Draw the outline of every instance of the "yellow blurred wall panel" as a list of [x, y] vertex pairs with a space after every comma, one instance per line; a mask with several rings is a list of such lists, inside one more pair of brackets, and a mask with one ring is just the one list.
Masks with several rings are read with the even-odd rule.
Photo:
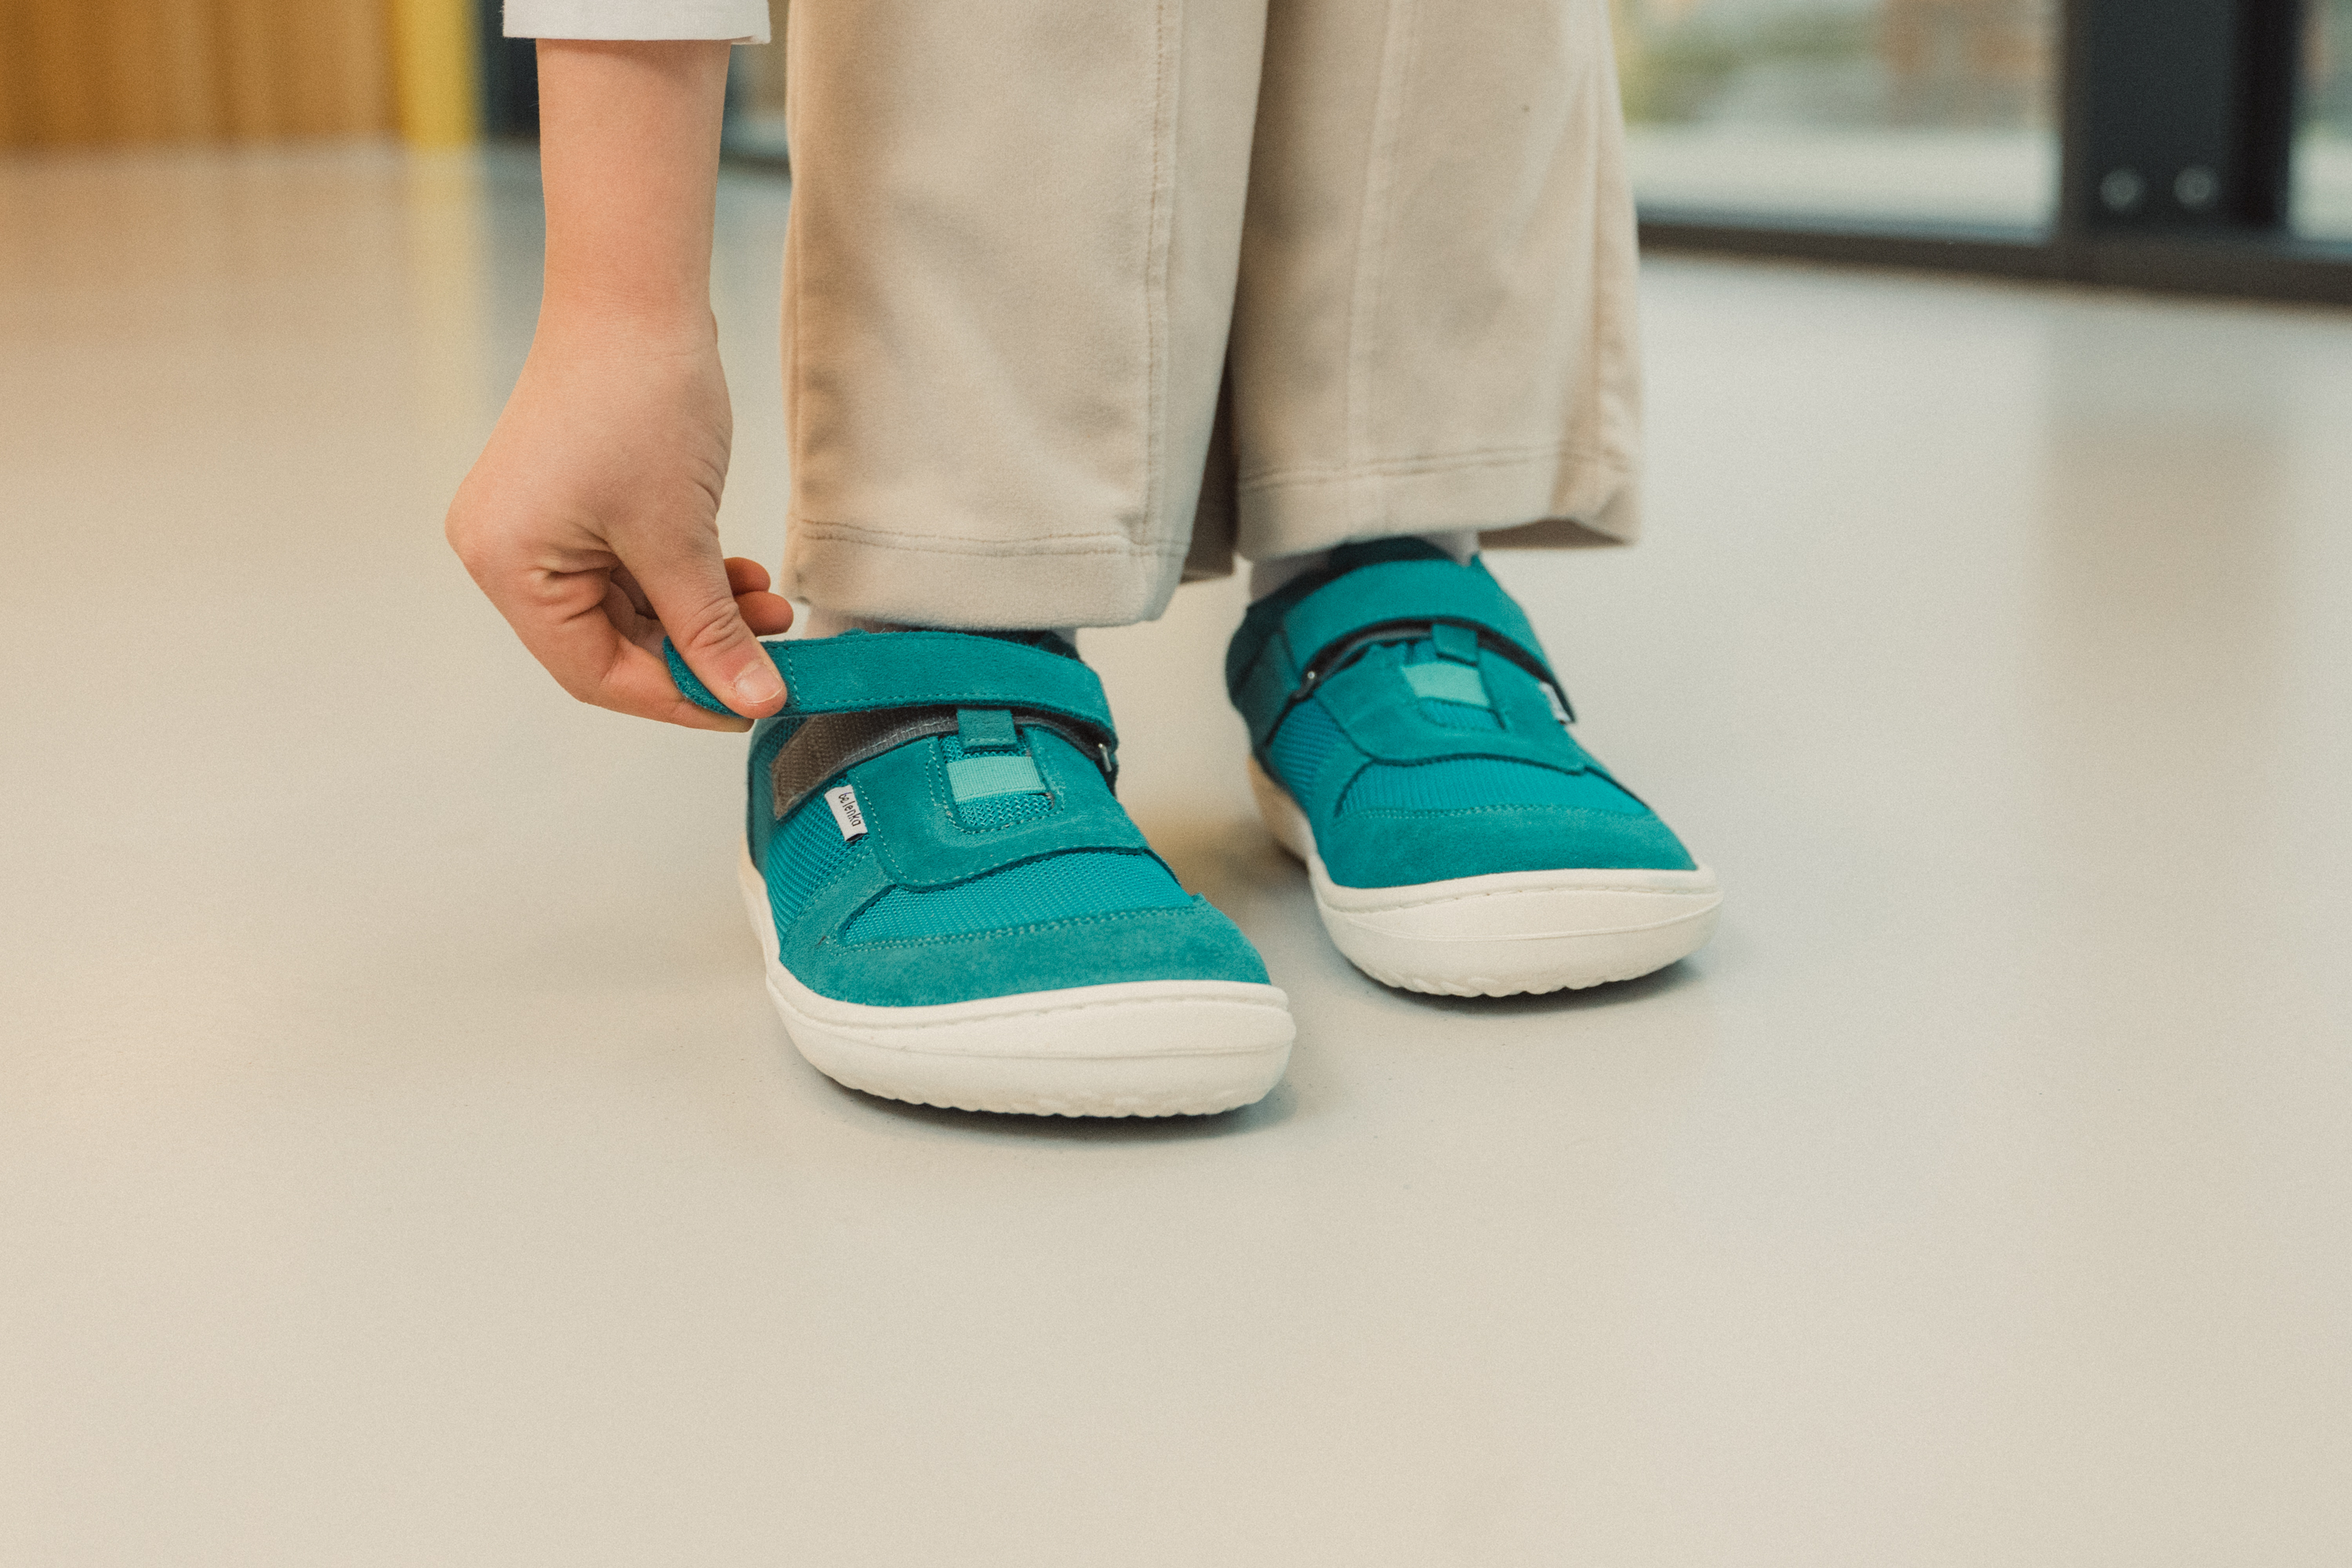
[[403, 137], [414, 146], [455, 146], [474, 140], [479, 133], [477, 15], [473, 0], [389, 0], [397, 121]]
[[[0, 146], [56, 146], [380, 134], [407, 121], [395, 106], [395, 38], [410, 0], [0, 0]], [[436, 123], [457, 123], [460, 140], [473, 126], [473, 0], [438, 0], [438, 27], [425, 29], [439, 53], [428, 63], [443, 97], [461, 99], [457, 114], [444, 105]]]

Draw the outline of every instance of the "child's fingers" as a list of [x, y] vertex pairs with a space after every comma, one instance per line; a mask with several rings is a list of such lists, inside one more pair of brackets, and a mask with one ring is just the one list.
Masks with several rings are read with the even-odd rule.
[[739, 557], [729, 557], [723, 562], [730, 587], [739, 612], [754, 633], [762, 637], [778, 635], [789, 629], [794, 616], [790, 602], [769, 591], [772, 580], [766, 569], [757, 562]]
[[736, 598], [738, 610], [753, 632], [762, 637], [775, 636], [788, 630], [793, 622], [794, 613], [790, 602], [776, 595], [763, 591], [738, 592]]
[[653, 614], [650, 603], [625, 566], [614, 566], [610, 574], [614, 591], [623, 595], [628, 607], [640, 616], [651, 617]]
[[761, 717], [782, 709], [787, 694], [780, 673], [740, 611], [730, 584], [729, 571], [707, 535], [681, 534], [657, 542], [652, 556], [639, 554], [626, 563], [659, 618], [671, 644], [706, 687], [732, 710], [747, 717]]
[[714, 712], [687, 700], [670, 678], [670, 666], [657, 655], [631, 642], [623, 642], [620, 655], [608, 668], [592, 703], [645, 720], [660, 720], [667, 724], [684, 724], [688, 729], [722, 729], [738, 733], [751, 728], [751, 721], [727, 712]]
[[751, 729], [751, 720], [735, 715], [711, 712], [685, 698], [677, 689], [666, 661], [656, 654], [625, 641], [621, 656], [607, 671], [607, 678], [597, 700], [599, 704], [626, 713], [698, 729], [739, 732]]
[[625, 637], [609, 611], [628, 606], [625, 595], [614, 587], [604, 601], [553, 613], [509, 616], [523, 643], [567, 691], [583, 701], [624, 713], [705, 730], [740, 731], [750, 727], [746, 719], [706, 710], [680, 695], [660, 655]]

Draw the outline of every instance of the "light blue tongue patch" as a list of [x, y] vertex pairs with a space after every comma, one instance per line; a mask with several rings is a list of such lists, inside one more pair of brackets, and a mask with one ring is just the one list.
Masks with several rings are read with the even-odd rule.
[[954, 818], [968, 831], [985, 832], [1013, 826], [1050, 815], [1054, 804], [1032, 754], [1023, 746], [1023, 739], [1010, 710], [959, 710], [959, 733], [940, 738]]
[[1000, 795], [1045, 793], [1045, 785], [1034, 761], [1027, 754], [982, 753], [954, 758], [946, 763], [950, 787], [955, 802], [960, 805]]
[[1032, 757], [1023, 751], [1017, 727], [1009, 710], [966, 708], [958, 710], [959, 732], [946, 765], [951, 794], [958, 805], [1000, 796], [1047, 793]]
[[1476, 667], [1444, 659], [1404, 666], [1404, 676], [1417, 696], [1423, 700], [1450, 701], [1481, 709], [1491, 709], [1492, 705]]
[[1498, 731], [1503, 727], [1479, 668], [1477, 635], [1469, 628], [1442, 623], [1433, 627], [1431, 637], [1412, 644], [1405, 652], [1402, 673], [1416, 700], [1416, 708], [1423, 719], [1449, 729]]

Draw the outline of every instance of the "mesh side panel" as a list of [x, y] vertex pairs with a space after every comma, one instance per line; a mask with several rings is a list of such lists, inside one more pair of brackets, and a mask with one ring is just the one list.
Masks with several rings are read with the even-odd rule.
[[1593, 773], [1570, 773], [1536, 764], [1505, 759], [1467, 757], [1410, 765], [1371, 764], [1358, 774], [1339, 805], [1341, 813], [1368, 810], [1449, 811], [1492, 805], [1550, 805], [1628, 814], [1643, 812], [1641, 805], [1604, 777]]
[[1011, 826], [1051, 815], [1055, 808], [1050, 795], [1040, 793], [1020, 793], [991, 796], [954, 805], [955, 814], [961, 825], [968, 830], [985, 831]]
[[1296, 795], [1304, 795], [1332, 746], [1340, 740], [1342, 732], [1318, 699], [1311, 698], [1300, 703], [1280, 726], [1268, 747], [1268, 759], [1278, 779]]
[[835, 872], [851, 855], [864, 852], [864, 845], [845, 843], [831, 813], [820, 798], [808, 801], [778, 828], [769, 846], [764, 870], [771, 905], [780, 928], [798, 920], [815, 890]]
[[862, 912], [845, 934], [849, 942], [908, 941], [978, 932], [1124, 910], [1185, 906], [1191, 900], [1166, 869], [1149, 856], [1114, 851], [1077, 851], [1010, 867], [949, 888], [925, 890], [893, 889]]

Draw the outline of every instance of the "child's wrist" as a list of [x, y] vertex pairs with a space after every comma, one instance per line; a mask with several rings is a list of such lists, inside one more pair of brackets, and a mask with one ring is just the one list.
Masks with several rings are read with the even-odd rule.
[[638, 352], [698, 352], [716, 345], [716, 325], [706, 292], [592, 286], [577, 283], [560, 285], [551, 278], [542, 298], [539, 325], [540, 337], [574, 342], [623, 345]]

